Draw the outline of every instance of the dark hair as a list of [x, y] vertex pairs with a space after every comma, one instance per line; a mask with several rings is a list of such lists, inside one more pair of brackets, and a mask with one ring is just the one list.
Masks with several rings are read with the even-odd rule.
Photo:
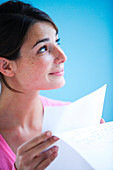
[[[30, 27], [31, 26], [38, 21], [43, 21], [51, 23], [55, 29], [58, 34], [58, 29], [57, 27], [50, 17], [44, 12], [38, 9], [33, 7], [29, 4], [28, 3], [24, 3], [21, 1], [15, 0], [17, 1], [9, 0], [11, 1], [7, 1], [7, 2], [0, 5], [0, 57], [3, 57], [10, 60], [15, 60], [19, 58], [19, 56], [20, 48], [21, 48], [28, 30]], [[10, 90], [15, 91], [17, 90], [12, 89], [7, 83], [3, 75], [0, 73], [1, 74], [1, 78], [4, 83]]]

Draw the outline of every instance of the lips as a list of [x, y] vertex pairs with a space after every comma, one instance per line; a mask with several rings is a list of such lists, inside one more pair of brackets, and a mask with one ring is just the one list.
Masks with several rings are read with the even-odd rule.
[[49, 73], [49, 75], [62, 76], [64, 73], [64, 69], [59, 69], [61, 70], [56, 70], [55, 72]]
[[50, 73], [50, 74], [54, 74], [59, 73], [63, 71], [63, 70], [64, 69], [60, 70]]

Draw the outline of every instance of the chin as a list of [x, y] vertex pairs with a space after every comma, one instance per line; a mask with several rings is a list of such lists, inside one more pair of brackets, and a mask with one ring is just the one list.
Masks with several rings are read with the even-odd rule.
[[56, 79], [54, 82], [53, 80], [45, 83], [41, 85], [42, 86], [37, 89], [40, 90], [49, 90], [58, 89], [64, 86], [65, 84], [65, 79], [63, 78], [64, 79], [59, 79], [58, 81], [58, 78], [56, 82]]
[[59, 89], [60, 88], [64, 86], [65, 84], [65, 80], [59, 83], [54, 84], [53, 86], [51, 85], [47, 90]]

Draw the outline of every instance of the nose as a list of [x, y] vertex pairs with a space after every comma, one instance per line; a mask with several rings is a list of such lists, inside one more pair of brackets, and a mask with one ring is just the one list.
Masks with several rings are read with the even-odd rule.
[[54, 59], [55, 64], [59, 64], [64, 63], [67, 59], [67, 57], [62, 49], [58, 46], [56, 46], [54, 50], [55, 61]]

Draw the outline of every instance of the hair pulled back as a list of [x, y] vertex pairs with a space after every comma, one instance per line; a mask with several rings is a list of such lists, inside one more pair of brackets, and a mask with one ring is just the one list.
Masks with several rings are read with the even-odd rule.
[[[0, 57], [3, 57], [9, 60], [15, 60], [19, 58], [19, 56], [20, 48], [21, 48], [28, 30], [33, 24], [37, 22], [42, 21], [48, 22], [52, 24], [58, 34], [58, 30], [57, 27], [50, 17], [44, 12], [38, 9], [27, 3], [25, 3], [21, 1], [15, 0], [17, 1], [11, 0], [8, 1], [0, 5]], [[3, 75], [0, 72], [1, 78], [4, 83], [10, 90], [15, 91], [17, 90], [12, 89], [7, 83]]]
[[53, 25], [57, 32], [58, 32], [58, 30], [56, 26], [50, 17], [44, 12], [38, 9], [31, 6], [30, 4], [24, 3], [20, 1], [13, 1], [11, 0], [7, 2], [0, 5], [0, 57], [2, 57], [6, 58], [10, 60], [14, 60], [18, 58], [19, 56], [19, 51], [22, 45], [26, 34], [30, 26], [34, 24], [35, 22], [42, 21], [50, 22]]

